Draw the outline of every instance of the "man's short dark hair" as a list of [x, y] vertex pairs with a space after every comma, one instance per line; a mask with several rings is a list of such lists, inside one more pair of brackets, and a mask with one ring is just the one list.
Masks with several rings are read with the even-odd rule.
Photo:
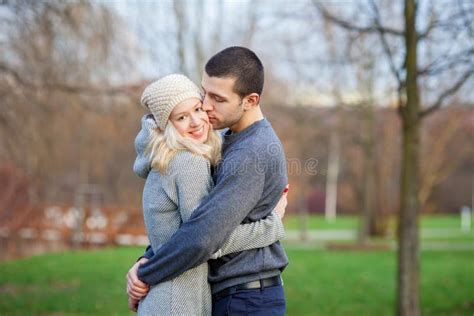
[[226, 48], [215, 55], [208, 61], [205, 67], [205, 70], [208, 76], [221, 78], [230, 77], [236, 79], [233, 89], [241, 98], [252, 93], [262, 94], [264, 82], [264, 67], [260, 60], [254, 52], [247, 48], [235, 46]]

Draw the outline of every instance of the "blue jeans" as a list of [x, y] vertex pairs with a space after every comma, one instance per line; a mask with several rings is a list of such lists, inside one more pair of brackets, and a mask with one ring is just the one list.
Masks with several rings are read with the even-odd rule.
[[282, 284], [277, 286], [269, 287], [263, 289], [241, 290], [236, 291], [229, 295], [215, 299], [213, 296], [212, 312], [213, 316], [231, 315], [259, 315], [263, 316], [270, 315], [285, 315], [286, 307], [284, 292]]

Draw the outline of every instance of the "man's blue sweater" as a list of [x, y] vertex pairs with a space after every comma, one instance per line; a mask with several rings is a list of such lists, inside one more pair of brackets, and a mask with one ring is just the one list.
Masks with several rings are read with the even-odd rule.
[[[241, 223], [256, 221], [269, 215], [279, 200], [288, 181], [285, 157], [282, 146], [268, 120], [264, 119], [256, 122], [239, 133], [225, 133], [222, 151], [223, 160], [217, 167], [214, 174], [215, 186], [208, 196], [204, 198], [189, 220], [183, 224], [175, 234], [154, 254], [149, 246], [144, 256], [151, 260], [139, 267], [138, 278], [148, 284], [152, 285], [169, 280], [206, 261], [215, 253], [234, 229]], [[211, 283], [213, 293], [234, 285], [278, 275], [289, 263], [281, 243], [277, 242], [267, 247], [236, 253], [214, 260], [210, 260], [209, 282]]]

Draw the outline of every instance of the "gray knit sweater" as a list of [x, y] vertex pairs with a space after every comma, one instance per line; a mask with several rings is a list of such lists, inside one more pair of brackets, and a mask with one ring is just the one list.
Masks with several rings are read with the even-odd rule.
[[[188, 221], [182, 224], [178, 231], [157, 251], [148, 246], [144, 256], [151, 260], [139, 267], [138, 272], [139, 279], [149, 284], [157, 284], [171, 279], [194, 267], [206, 262], [240, 223], [248, 223], [257, 221], [269, 215], [277, 203], [288, 181], [287, 176], [285, 155], [281, 144], [269, 122], [264, 118], [238, 133], [225, 133], [222, 151], [223, 159], [214, 173], [214, 188], [201, 202]], [[234, 285], [279, 275], [289, 262], [282, 246], [278, 241], [266, 247], [231, 254], [219, 259], [209, 261], [210, 268], [209, 277], [213, 293]]]
[[[210, 165], [208, 160], [187, 151], [181, 151], [173, 157], [166, 173], [162, 174], [151, 169], [149, 160], [145, 153], [150, 130], [157, 126], [152, 118], [144, 116], [142, 120], [142, 128], [135, 141], [137, 156], [134, 166], [134, 170], [136, 174], [146, 179], [143, 195], [143, 207], [145, 224], [152, 249], [155, 253], [178, 230], [181, 225], [189, 219], [194, 210], [214, 186], [210, 174]], [[142, 315], [211, 315], [211, 293], [210, 286], [207, 281], [208, 275], [208, 266], [206, 262], [189, 270], [172, 280], [153, 286], [147, 296], [140, 302], [138, 312]], [[284, 236], [283, 225], [278, 217], [273, 213], [265, 219], [255, 222], [240, 225], [230, 234], [228, 239], [213, 256], [214, 258], [236, 252], [268, 246]]]

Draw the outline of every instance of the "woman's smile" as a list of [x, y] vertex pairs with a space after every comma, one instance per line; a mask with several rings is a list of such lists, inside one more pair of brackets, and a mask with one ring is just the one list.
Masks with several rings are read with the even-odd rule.
[[207, 138], [208, 131], [209, 127], [208, 128], [208, 123], [204, 123], [199, 128], [192, 131], [190, 131], [187, 133], [191, 136], [190, 137], [196, 140], [201, 141], [202, 139], [206, 140]]

